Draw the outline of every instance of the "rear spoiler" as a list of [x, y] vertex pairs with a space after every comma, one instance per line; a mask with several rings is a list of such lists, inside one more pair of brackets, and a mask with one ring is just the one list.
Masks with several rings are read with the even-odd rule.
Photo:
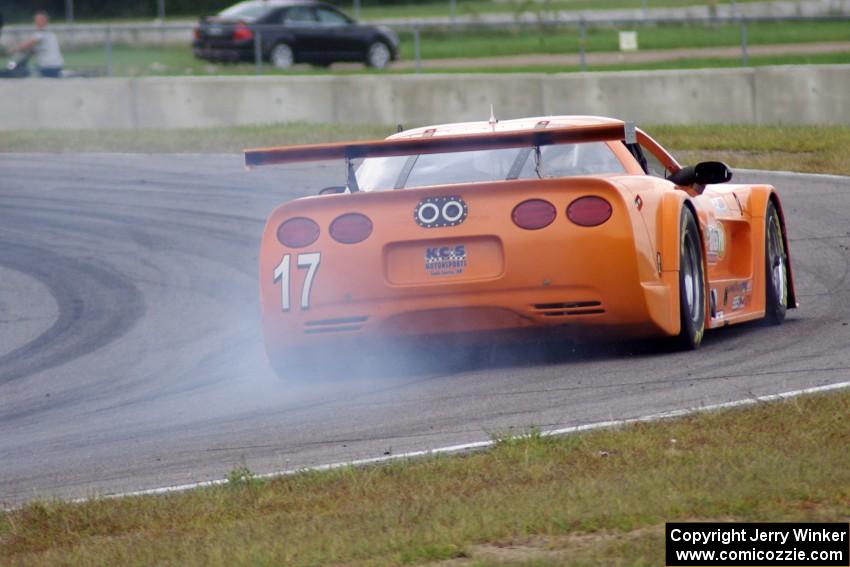
[[634, 141], [635, 131], [633, 123], [615, 123], [609, 124], [476, 134], [439, 136], [426, 138], [407, 138], [371, 141], [289, 146], [245, 150], [245, 163], [248, 168], [268, 165], [341, 159], [350, 160], [371, 157], [385, 157], [500, 149], [532, 147], [563, 144], [621, 140]]

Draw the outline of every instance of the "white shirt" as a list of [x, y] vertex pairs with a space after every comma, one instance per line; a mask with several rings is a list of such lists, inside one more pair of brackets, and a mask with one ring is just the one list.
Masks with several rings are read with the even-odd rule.
[[60, 68], [64, 66], [64, 60], [60, 50], [57, 38], [54, 33], [49, 31], [39, 30], [32, 36], [37, 42], [34, 48], [37, 60], [38, 67], [45, 68]]

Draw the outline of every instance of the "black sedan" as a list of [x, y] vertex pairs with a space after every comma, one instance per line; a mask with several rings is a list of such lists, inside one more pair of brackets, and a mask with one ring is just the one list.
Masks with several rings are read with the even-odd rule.
[[399, 42], [396, 34], [390, 29], [380, 26], [360, 24], [333, 6], [319, 2], [291, 0], [249, 0], [233, 5], [214, 16], [202, 17], [194, 33], [193, 49], [196, 57], [212, 61], [233, 62], [255, 60], [257, 48], [264, 59], [280, 69], [286, 69], [297, 63], [309, 63], [320, 66], [327, 66], [335, 62], [362, 62], [371, 67], [381, 69], [397, 58]]

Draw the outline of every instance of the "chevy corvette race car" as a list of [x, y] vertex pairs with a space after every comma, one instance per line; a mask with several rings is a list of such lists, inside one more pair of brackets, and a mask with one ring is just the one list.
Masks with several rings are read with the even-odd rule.
[[630, 123], [601, 117], [555, 116], [550, 117], [440, 125], [399, 132], [386, 140], [245, 150], [247, 167], [338, 159], [347, 176], [345, 186], [325, 188], [320, 195], [283, 203], [270, 214], [262, 238], [259, 269], [263, 328], [269, 357], [280, 374], [305, 352], [334, 352], [336, 345], [358, 345], [391, 338], [441, 336], [455, 337], [527, 330], [607, 337], [665, 337], [683, 350], [699, 347], [705, 330], [762, 318], [777, 325], [796, 303], [784, 218], [778, 192], [770, 185], [731, 185], [731, 172], [723, 162], [705, 162], [685, 168], [648, 135]]

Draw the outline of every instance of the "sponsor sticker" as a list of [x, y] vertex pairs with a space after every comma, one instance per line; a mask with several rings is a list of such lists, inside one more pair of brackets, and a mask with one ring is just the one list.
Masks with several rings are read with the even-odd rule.
[[[752, 294], [753, 285], [752, 280], [746, 280], [744, 281], [724, 288], [724, 295], [723, 302], [724, 306], [728, 304], [730, 295], [733, 297], [733, 310], [742, 308], [745, 300], [745, 296]], [[740, 307], [735, 307], [735, 299], [740, 300]]]
[[432, 276], [445, 276], [462, 274], [468, 265], [468, 259], [466, 247], [463, 245], [451, 245], [447, 246], [426, 247], [424, 253], [424, 266], [426, 271]]
[[723, 259], [726, 249], [726, 239], [725, 230], [722, 223], [716, 222], [718, 223], [708, 225], [708, 260], [713, 263]]

